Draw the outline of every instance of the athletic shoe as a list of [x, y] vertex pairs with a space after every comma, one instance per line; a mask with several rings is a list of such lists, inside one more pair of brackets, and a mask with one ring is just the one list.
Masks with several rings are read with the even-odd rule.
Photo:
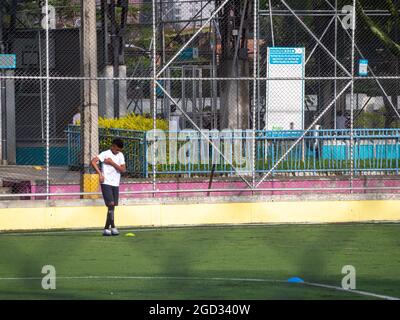
[[103, 234], [103, 236], [111, 236], [112, 234], [112, 232], [108, 229], [104, 229]]
[[111, 230], [111, 234], [114, 236], [118, 236], [119, 234], [119, 230], [118, 232], [117, 228], [112, 228]]

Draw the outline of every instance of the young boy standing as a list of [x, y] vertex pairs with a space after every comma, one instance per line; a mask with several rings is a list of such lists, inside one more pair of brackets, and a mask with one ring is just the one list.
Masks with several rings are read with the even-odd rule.
[[[114, 211], [116, 206], [118, 205], [120, 177], [126, 170], [125, 160], [122, 152], [123, 146], [123, 141], [117, 138], [112, 141], [110, 149], [102, 152], [91, 161], [92, 165], [98, 174], [104, 201], [108, 209], [105, 227], [103, 232], [103, 236], [120, 235], [114, 223]], [[101, 171], [98, 165], [98, 161], [102, 162], [102, 169]]]

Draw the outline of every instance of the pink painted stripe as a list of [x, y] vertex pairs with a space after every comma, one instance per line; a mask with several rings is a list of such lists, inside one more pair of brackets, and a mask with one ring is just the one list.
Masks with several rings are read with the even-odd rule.
[[[349, 191], [342, 188], [349, 188], [349, 181], [347, 180], [311, 178], [307, 180], [292, 180], [266, 181], [261, 184], [259, 188], [274, 188], [279, 189], [292, 188], [309, 188], [309, 189], [322, 188], [318, 193], [325, 194], [339, 193], [348, 195]], [[157, 190], [181, 190], [208, 189], [208, 181], [200, 181], [186, 182], [157, 182]], [[400, 179], [377, 178], [376, 177], [365, 179], [354, 179], [354, 187], [359, 188], [384, 187], [400, 187]], [[152, 191], [153, 189], [151, 182], [142, 181], [144, 182], [125, 183], [121, 184], [120, 191]], [[247, 185], [243, 182], [237, 181], [215, 181], [212, 185], [212, 189], [245, 189]], [[80, 187], [78, 184], [72, 185], [67, 185], [59, 184], [50, 186], [50, 193], [69, 193], [80, 192]], [[307, 191], [281, 190], [275, 191], [261, 191], [256, 193], [263, 195], [291, 195], [305, 193], [315, 193], [314, 190]], [[170, 197], [185, 196], [196, 197], [207, 196], [207, 192], [186, 193], [167, 192], [155, 195], [161, 198]], [[217, 196], [238, 196], [251, 195], [251, 192], [239, 191], [231, 191], [227, 192], [214, 192], [210, 195]], [[150, 194], [133, 194], [129, 195], [121, 195], [122, 198], [147, 198], [151, 196]], [[42, 186], [31, 185], [31, 193], [43, 193], [44, 191]], [[59, 200], [60, 199], [79, 199], [79, 196], [70, 195], [72, 196], [52, 196], [51, 199]], [[375, 193], [380, 192], [387, 192], [387, 190], [358, 190], [354, 192], [362, 193], [371, 192]], [[400, 190], [394, 190], [390, 193], [400, 193]], [[325, 188], [330, 188], [330, 190], [322, 190]]]

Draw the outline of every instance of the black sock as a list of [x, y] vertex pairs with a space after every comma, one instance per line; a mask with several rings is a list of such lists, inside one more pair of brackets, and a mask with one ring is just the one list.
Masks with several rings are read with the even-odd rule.
[[110, 208], [110, 222], [111, 228], [115, 228], [114, 217], [114, 208], [113, 206], [111, 210]]
[[114, 207], [108, 207], [107, 216], [105, 227], [105, 229], [107, 229], [111, 226], [113, 228], [115, 228], [114, 221]]

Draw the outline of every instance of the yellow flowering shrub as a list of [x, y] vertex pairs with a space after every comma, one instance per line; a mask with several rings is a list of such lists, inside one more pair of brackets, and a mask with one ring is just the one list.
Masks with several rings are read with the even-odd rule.
[[[99, 117], [98, 121], [99, 133], [99, 152], [107, 150], [110, 146], [114, 138], [121, 137], [124, 141], [124, 152], [127, 165], [127, 174], [132, 177], [144, 177], [147, 169], [145, 159], [147, 145], [143, 144], [145, 132], [153, 129], [153, 121], [152, 117], [139, 115], [132, 113], [120, 118], [107, 118]], [[156, 119], [156, 128], [164, 131], [168, 131], [168, 121], [161, 119]], [[80, 120], [76, 125], [80, 126]], [[133, 130], [131, 131], [119, 131], [121, 130]]]
[[[153, 121], [152, 117], [148, 117], [131, 113], [124, 117], [118, 118], [107, 118], [99, 117], [98, 122], [98, 127], [106, 129], [122, 129], [140, 131], [148, 131], [153, 129]], [[168, 131], [168, 120], [158, 119], [156, 121], [156, 128], [164, 131]], [[76, 125], [80, 125], [80, 121], [78, 121]]]
[[[99, 117], [98, 124], [99, 128], [110, 129], [121, 129], [141, 131], [148, 131], [153, 129], [153, 119], [150, 117], [148, 117], [131, 113], [124, 117], [118, 118], [107, 118]], [[156, 128], [166, 131], [168, 130], [168, 123], [166, 120], [158, 119], [156, 121]]]

